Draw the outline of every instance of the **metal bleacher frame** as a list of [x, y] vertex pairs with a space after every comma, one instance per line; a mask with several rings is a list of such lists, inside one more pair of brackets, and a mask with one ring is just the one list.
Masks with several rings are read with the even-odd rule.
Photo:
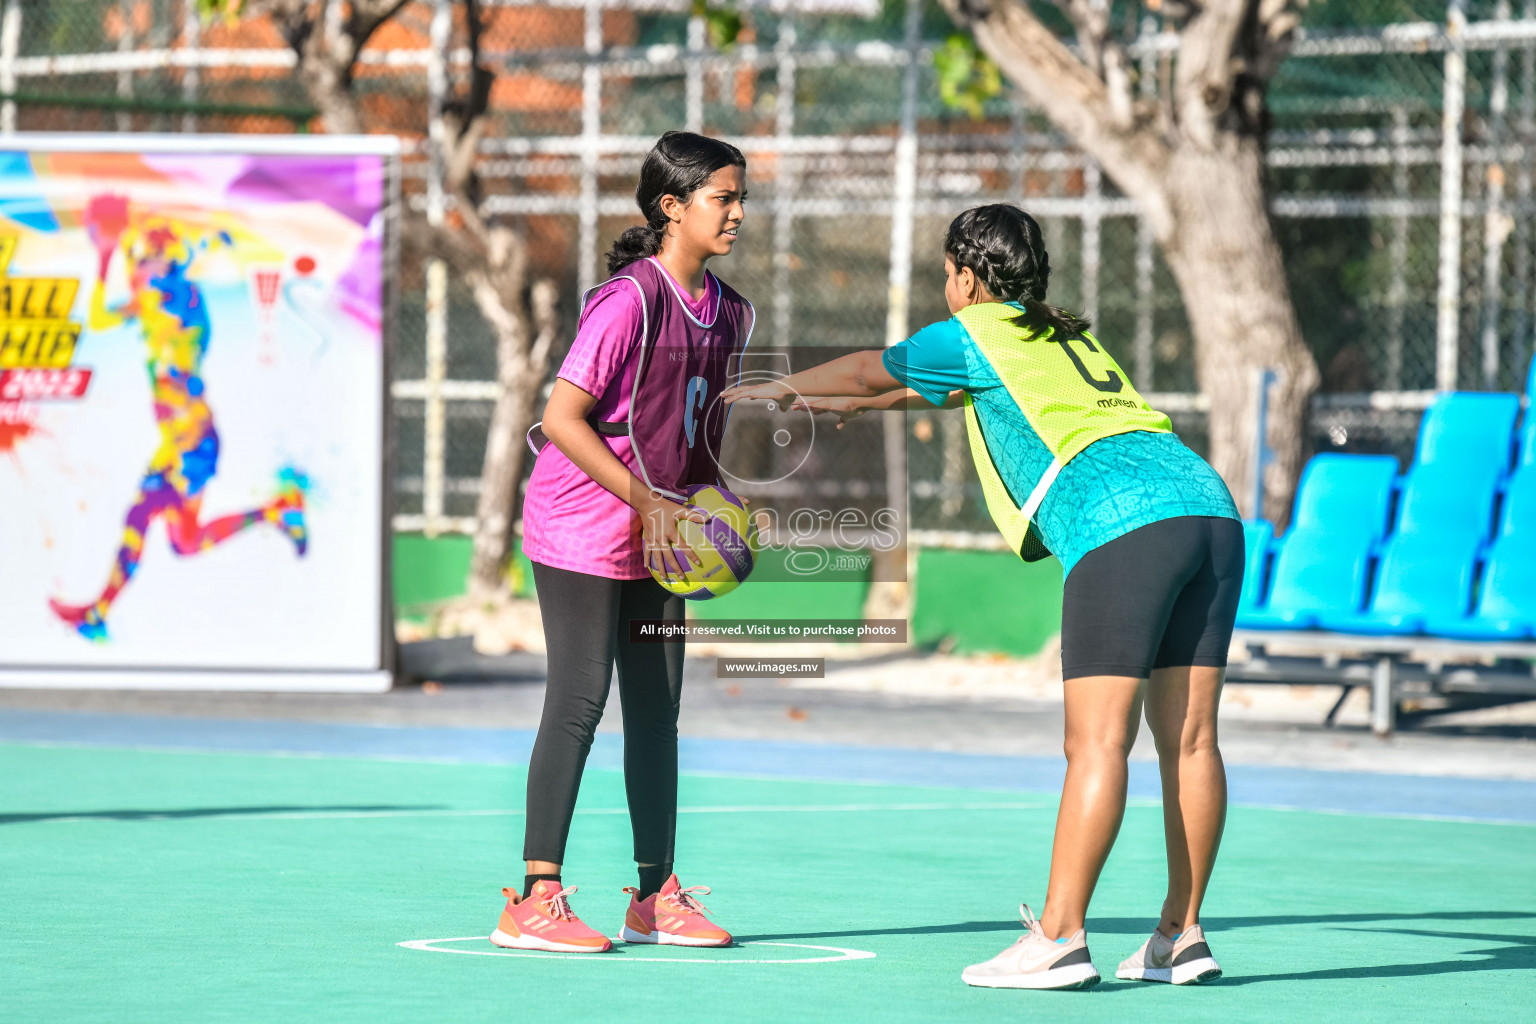
[[1371, 695], [1370, 727], [1375, 735], [1386, 737], [1395, 730], [1398, 707], [1403, 700], [1426, 695], [1485, 694], [1536, 697], [1536, 641], [1461, 641], [1422, 635], [1359, 635], [1310, 630], [1239, 630], [1234, 631], [1233, 644], [1247, 649], [1249, 659], [1228, 661], [1227, 682], [1335, 685], [1344, 688], [1325, 721], [1330, 726], [1347, 697], [1358, 686], [1369, 686]]

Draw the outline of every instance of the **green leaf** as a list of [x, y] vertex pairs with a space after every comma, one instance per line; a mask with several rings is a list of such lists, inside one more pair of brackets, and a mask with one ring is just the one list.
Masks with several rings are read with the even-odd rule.
[[202, 21], [206, 23], [217, 17], [221, 17], [227, 22], [234, 22], [240, 17], [243, 0], [197, 0], [197, 8]]
[[1001, 92], [1001, 74], [995, 63], [978, 49], [971, 37], [959, 33], [951, 35], [934, 53], [933, 62], [938, 82], [940, 98], [947, 106], [964, 111], [974, 120], [981, 120], [985, 102]]
[[710, 10], [705, 17], [707, 39], [714, 48], [724, 50], [734, 45], [740, 34], [743, 24], [741, 16], [733, 10]]
[[704, 18], [706, 35], [709, 44], [716, 49], [727, 50], [736, 43], [743, 26], [743, 20], [740, 14], [735, 8], [735, 0], [717, 0], [713, 4], [708, 0], [692, 0], [692, 16]]

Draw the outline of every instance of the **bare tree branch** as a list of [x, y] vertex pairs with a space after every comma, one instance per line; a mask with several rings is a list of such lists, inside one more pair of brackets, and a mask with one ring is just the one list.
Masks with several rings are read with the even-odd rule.
[[327, 133], [355, 134], [364, 131], [360, 107], [350, 89], [357, 56], [379, 26], [392, 17], [409, 0], [351, 0], [344, 19], [327, 19], [331, 4], [340, 0], [249, 0], [240, 10], [245, 17], [269, 15], [299, 59], [298, 75], [318, 110]]
[[1183, 140], [1208, 151], [1216, 146], [1219, 122], [1229, 109], [1233, 89], [1235, 44], [1244, 24], [1251, 0], [1208, 0], [1180, 33], [1180, 44], [1174, 74], [1174, 100], [1178, 130]]
[[1152, 124], [1125, 117], [1129, 102], [1112, 100], [1109, 87], [1079, 59], [1019, 0], [939, 0], [955, 21], [970, 28], [980, 45], [1036, 107], [1044, 111], [1058, 127], [1101, 164], [1123, 191], [1137, 199], [1158, 237], [1166, 237], [1173, 223], [1161, 185], [1171, 152]]
[[553, 345], [558, 335], [559, 324], [557, 303], [559, 294], [554, 282], [547, 278], [542, 278], [534, 283], [530, 293], [530, 307], [535, 328], [537, 332], [529, 361], [539, 365], [547, 363], [551, 355]]
[[1296, 29], [1301, 23], [1301, 7], [1306, 6], [1307, 0], [1259, 0], [1248, 34], [1247, 46], [1253, 74], [1258, 78], [1267, 82], [1290, 51]]
[[1106, 87], [1109, 107], [1115, 126], [1124, 130], [1132, 127], [1135, 115], [1129, 66], [1123, 47], [1111, 34], [1111, 5], [1109, 0], [1056, 0], [1074, 24], [1078, 46], [1085, 66], [1103, 81]]
[[1077, 41], [1084, 65], [1096, 75], [1102, 77], [1105, 45], [1108, 41], [1110, 17], [1110, 5], [1108, 0], [1065, 0], [1065, 11], [1074, 25]]

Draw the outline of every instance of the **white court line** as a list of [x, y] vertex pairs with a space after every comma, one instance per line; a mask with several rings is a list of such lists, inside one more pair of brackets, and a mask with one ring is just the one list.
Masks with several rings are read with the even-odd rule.
[[[419, 810], [344, 811], [192, 814], [185, 813], [163, 814], [147, 813], [119, 819], [109, 813], [40, 819], [34, 824], [115, 821], [128, 823], [148, 821], [257, 820], [337, 820], [387, 818], [495, 817], [525, 815], [525, 809], [423, 809]], [[978, 803], [941, 803], [806, 805], [743, 805], [678, 807], [678, 814], [819, 813], [899, 811], [1008, 810], [1035, 809], [1050, 805], [1043, 803], [1014, 803], [982, 802]], [[628, 808], [577, 808], [576, 815], [628, 815]]]
[[401, 947], [423, 951], [469, 955], [562, 959], [567, 960], [621, 962], [664, 962], [702, 964], [800, 964], [836, 962], [877, 958], [874, 952], [826, 946], [778, 942], [745, 942], [742, 946], [773, 946], [822, 951], [838, 954], [833, 956], [786, 959], [724, 959], [707, 957], [642, 957], [614, 956], [610, 954], [577, 954], [529, 951], [452, 949], [442, 948], [436, 944], [454, 942], [489, 941], [489, 936], [412, 940], [396, 943]]
[[[301, 751], [123, 745], [73, 741], [53, 741], [29, 739], [0, 739], [0, 747], [10, 746], [78, 750], [105, 750], [178, 755], [275, 757], [308, 760], [352, 760], [413, 765], [518, 767], [507, 762], [435, 757], [324, 753]], [[1230, 801], [1228, 807], [1295, 813], [1312, 813], [1336, 816], [1499, 826], [1536, 827], [1536, 821], [1501, 818], [1271, 804]], [[861, 779], [689, 770], [679, 772], [683, 777], [773, 782], [803, 782], [819, 785], [853, 786], [873, 788], [945, 788], [1000, 793], [1019, 792], [1017, 788], [952, 784], [945, 786], [901, 783], [897, 784]], [[1418, 776], [1381, 772], [1355, 772], [1380, 778], [1396, 778], [1410, 782]], [[1126, 806], [1162, 806], [1157, 798], [1130, 798]], [[1045, 804], [1011, 804], [981, 805], [1015, 809], [1056, 805], [1055, 797]], [[100, 817], [89, 816], [78, 819], [53, 819], [49, 821], [101, 821]], [[1488, 781], [1469, 776], [1430, 776], [1471, 781]], [[576, 813], [628, 813], [621, 810], [576, 811]], [[518, 814], [522, 811], [467, 812], [467, 813]], [[220, 817], [258, 817], [254, 815], [205, 816], [205, 820]], [[388, 811], [374, 815], [357, 813], [356, 817], [385, 816]], [[1530, 782], [1526, 779], [1494, 779], [1498, 781]], [[320, 815], [293, 815], [294, 819]], [[969, 805], [933, 805], [948, 807], [965, 807]], [[149, 816], [135, 820], [159, 820]]]
[[1229, 806], [1247, 809], [1274, 811], [1290, 813], [1302, 812], [1344, 817], [1370, 817], [1397, 820], [1460, 824], [1536, 827], [1536, 821], [1516, 819], [1488, 818], [1427, 813], [1376, 811], [1363, 812], [1332, 808], [1309, 808], [1300, 806], [1247, 803], [1234, 803]]

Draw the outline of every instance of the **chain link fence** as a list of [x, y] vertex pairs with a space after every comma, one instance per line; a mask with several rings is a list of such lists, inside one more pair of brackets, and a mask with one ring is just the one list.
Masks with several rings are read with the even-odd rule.
[[[757, 304], [756, 345], [876, 348], [944, 315], [939, 241], [952, 215], [981, 201], [1018, 201], [1042, 219], [1053, 264], [1052, 302], [1088, 313], [1110, 350], [1198, 450], [1207, 398], [1197, 393], [1190, 333], [1178, 290], [1131, 201], [1008, 89], [985, 103], [978, 121], [941, 103], [932, 55], [954, 28], [936, 4], [902, 0], [795, 0], [742, 4], [743, 29], [733, 46], [716, 50], [686, 0], [483, 0], [482, 61], [497, 73], [490, 96], [494, 122], [479, 154], [488, 212], [523, 224], [539, 271], [558, 283], [564, 338], [570, 339], [582, 290], [601, 279], [600, 254], [637, 217], [631, 191], [643, 154], [661, 131], [682, 126], [731, 138], [749, 157], [751, 217], [722, 274]], [[1536, 138], [1536, 0], [1368, 1], [1310, 5], [1297, 46], [1272, 83], [1269, 160], [1275, 220], [1303, 330], [1324, 374], [1310, 431], [1317, 448], [1410, 453], [1420, 412], [1437, 388], [1516, 389], [1524, 382], [1536, 334], [1531, 142]], [[200, 21], [192, 0], [7, 0], [0, 28], [0, 130], [268, 132], [319, 130], [287, 42], [267, 19]], [[461, 284], [450, 281], [446, 303], [428, 304], [421, 260], [405, 254], [395, 392], [398, 528], [434, 531], [471, 529], [494, 381], [494, 337]], [[433, 46], [434, 2], [408, 3], [363, 50], [355, 82], [368, 128], [407, 139], [406, 201], [424, 202], [432, 109], [468, 79], [462, 5], [452, 5], [447, 47]], [[907, 453], [915, 524], [933, 541], [968, 543], [965, 533], [990, 530], [957, 416], [909, 416]], [[1115, 20], [1135, 62], [1142, 94], [1164, 94], [1172, 43], [1152, 4], [1115, 4]], [[851, 489], [880, 488], [884, 442], [874, 420], [850, 424]], [[432, 318], [448, 342], [443, 360], [427, 358]]]

